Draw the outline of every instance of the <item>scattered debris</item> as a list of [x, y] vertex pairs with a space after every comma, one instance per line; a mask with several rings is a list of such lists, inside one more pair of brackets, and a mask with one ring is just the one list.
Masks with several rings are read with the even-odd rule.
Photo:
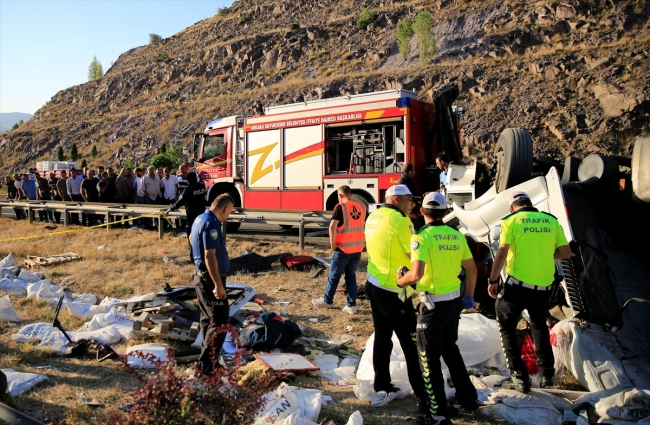
[[164, 263], [168, 264], [175, 263], [175, 261], [167, 256], [165, 255], [163, 255], [162, 259]]
[[312, 256], [304, 255], [298, 256], [285, 256], [280, 259], [280, 262], [284, 265], [290, 270], [297, 271], [304, 271], [307, 266], [310, 266], [318, 262]]
[[[45, 267], [83, 259], [81, 255], [74, 253], [70, 252], [70, 253], [61, 254], [42, 257], [34, 256], [27, 256], [25, 261], [25, 265], [29, 268], [40, 267]], [[108, 245], [102, 245], [97, 249], [106, 249]]]
[[267, 256], [262, 256], [254, 252], [250, 252], [230, 260], [230, 268], [229, 273], [234, 274], [238, 272], [258, 273], [272, 270], [272, 264], [280, 260], [284, 257], [293, 255], [289, 253], [285, 253]]
[[105, 405], [99, 401], [95, 398], [86, 396], [85, 394], [79, 394], [79, 401], [80, 405], [86, 405], [92, 407], [101, 407]]
[[98, 250], [106, 250], [108, 247], [108, 245], [104, 244], [99, 246], [98, 245]]
[[140, 314], [133, 315], [133, 333], [137, 335], [146, 335], [166, 339], [170, 339], [186, 341], [195, 341], [199, 331], [199, 323], [186, 320], [181, 318], [181, 316], [172, 316], [160, 314], [152, 314], [149, 312], [145, 311]]
[[319, 370], [319, 367], [301, 355], [293, 353], [272, 353], [268, 354], [255, 354], [254, 357], [261, 361], [265, 365], [275, 371], [300, 372], [313, 371]]
[[288, 306], [293, 302], [289, 301], [280, 301], [276, 302], [276, 303], [284, 307]]
[[318, 322], [318, 318], [309, 318], [309, 322], [312, 323], [316, 323]]
[[300, 389], [290, 386], [283, 382], [277, 389], [265, 395], [262, 402], [263, 404], [253, 425], [276, 425], [280, 424], [287, 425], [293, 424], [310, 425], [314, 424], [320, 413], [322, 402], [322, 391], [311, 389]]
[[[152, 360], [157, 361], [166, 362], [169, 358], [168, 354], [169, 346], [165, 344], [148, 343], [146, 344], [135, 345], [128, 348], [126, 352], [127, 361], [127, 365], [132, 368], [154, 368], [156, 367]], [[148, 358], [150, 354], [152, 358]]]

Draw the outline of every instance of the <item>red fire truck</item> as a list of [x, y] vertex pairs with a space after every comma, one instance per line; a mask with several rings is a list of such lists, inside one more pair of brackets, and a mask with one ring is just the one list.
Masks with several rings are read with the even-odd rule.
[[416, 172], [416, 187], [419, 192], [438, 189], [438, 182], [426, 177], [434, 166], [436, 154], [444, 151], [456, 161], [460, 160], [459, 128], [456, 112], [451, 106], [459, 91], [453, 84], [433, 103], [419, 101], [415, 93], [407, 90], [392, 90], [269, 107], [264, 115], [251, 117], [231, 116], [210, 121], [201, 135], [195, 136], [194, 151], [197, 170], [209, 189], [208, 202], [225, 191], [233, 195], [238, 206], [245, 208], [315, 211], [330, 210], [339, 202], [335, 191], [342, 185], [350, 186], [356, 199], [367, 204], [383, 202], [385, 190], [398, 182], [405, 163], [414, 164]]

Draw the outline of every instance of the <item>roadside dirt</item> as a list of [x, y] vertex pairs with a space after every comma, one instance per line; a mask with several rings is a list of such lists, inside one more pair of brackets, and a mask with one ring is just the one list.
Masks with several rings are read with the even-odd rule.
[[[84, 256], [84, 261], [64, 264], [43, 271], [53, 284], [64, 285], [75, 292], [124, 298], [161, 290], [166, 282], [173, 286], [191, 285], [192, 268], [187, 261], [187, 244], [185, 239], [167, 233], [160, 242], [155, 232], [134, 232], [126, 230], [81, 230], [71, 234], [0, 244], [0, 258], [12, 252], [18, 264], [23, 263], [26, 255], [49, 255], [72, 251]], [[32, 345], [13, 342], [10, 336], [27, 323], [52, 321], [53, 309], [45, 302], [39, 302], [9, 295], [22, 321], [17, 324], [0, 324], [0, 368], [12, 368], [18, 371], [46, 374], [50, 380], [31, 391], [12, 400], [16, 407], [36, 417], [42, 417], [42, 412], [54, 412], [55, 417], [67, 417], [80, 424], [93, 424], [103, 416], [104, 408], [92, 409], [78, 404], [79, 393], [95, 398], [104, 404], [118, 406], [127, 402], [138, 384], [119, 364], [112, 362], [99, 363], [91, 358], [68, 359], [41, 352]], [[337, 310], [321, 310], [312, 306], [311, 299], [322, 296], [328, 275], [312, 279], [310, 271], [299, 272], [289, 271], [277, 263], [270, 272], [256, 274], [236, 274], [228, 279], [255, 287], [266, 311], [287, 311], [290, 319], [305, 327], [304, 336], [332, 339], [343, 335], [352, 340], [347, 346], [352, 351], [362, 348], [373, 330], [368, 301], [359, 300], [357, 315], [352, 316]], [[400, 424], [407, 421], [414, 424], [416, 401], [413, 396], [390, 403], [386, 408], [374, 408], [356, 398], [351, 387], [342, 387], [324, 380], [316, 374], [294, 376], [289, 384], [321, 389], [336, 402], [322, 409], [319, 421], [330, 418], [336, 424], [345, 424], [350, 414], [359, 409], [366, 424]], [[299, 253], [297, 243], [284, 241], [239, 241], [232, 237], [228, 242], [229, 253], [235, 258], [243, 249], [265, 255], [287, 252]], [[0, 217], [0, 227], [7, 238], [48, 233], [43, 227]], [[479, 413], [465, 414], [455, 422], [460, 424], [501, 423]], [[74, 330], [84, 322], [71, 316], [66, 312], [61, 312], [60, 319], [66, 329]], [[322, 247], [308, 246], [303, 253], [328, 258], [328, 252]], [[165, 342], [161, 340], [134, 339], [118, 347], [118, 353], [124, 353], [127, 346], [145, 342]], [[365, 254], [356, 277], [364, 283], [367, 260]], [[338, 293], [334, 303], [343, 306], [346, 300]], [[175, 262], [167, 265], [162, 259], [164, 254]], [[291, 301], [287, 307], [278, 305], [278, 301]], [[180, 374], [188, 365], [178, 365]], [[318, 318], [318, 323], [309, 322], [310, 318]], [[106, 243], [106, 250], [97, 250]]]

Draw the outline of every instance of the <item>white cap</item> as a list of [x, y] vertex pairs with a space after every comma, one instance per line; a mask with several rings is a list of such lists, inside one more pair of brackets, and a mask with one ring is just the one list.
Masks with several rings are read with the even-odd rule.
[[446, 198], [439, 192], [429, 192], [425, 197], [421, 206], [426, 209], [436, 209], [438, 210], [447, 209]]
[[513, 195], [511, 196], [509, 205], [511, 205], [515, 202], [520, 200], [524, 200], [526, 199], [530, 200], [530, 198], [526, 193], [522, 191], [518, 191], [518, 192], [513, 193]]
[[386, 197], [392, 196], [396, 196], [405, 195], [410, 196], [413, 198], [419, 198], [419, 196], [413, 195], [410, 191], [407, 186], [402, 184], [400, 184], [389, 187], [385, 194]]

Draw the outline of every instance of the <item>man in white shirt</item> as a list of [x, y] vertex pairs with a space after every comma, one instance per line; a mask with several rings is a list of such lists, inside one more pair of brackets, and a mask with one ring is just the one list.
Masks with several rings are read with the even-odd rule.
[[[140, 179], [141, 183], [140, 190], [143, 195], [145, 204], [156, 204], [158, 199], [161, 195], [161, 182], [159, 176], [157, 175], [153, 166], [149, 166], [147, 169], [147, 173]], [[149, 228], [153, 228], [153, 221], [147, 218], [145, 222]]]
[[[180, 189], [179, 182], [176, 176], [170, 174], [170, 168], [164, 168], [164, 175], [161, 181], [161, 186], [163, 190], [163, 197], [162, 204], [167, 205], [173, 205], [178, 198], [179, 193]], [[176, 219], [176, 226], [178, 229], [179, 225], [178, 219]], [[167, 226], [166, 222], [162, 222]]]
[[[143, 174], [143, 170], [139, 167], [135, 169], [135, 176], [133, 180], [133, 187], [135, 195], [134, 200], [134, 204], [144, 204], [144, 198], [143, 194], [141, 190], [141, 185]], [[142, 226], [145, 224], [144, 219], [137, 219], [132, 221], [135, 226]]]

